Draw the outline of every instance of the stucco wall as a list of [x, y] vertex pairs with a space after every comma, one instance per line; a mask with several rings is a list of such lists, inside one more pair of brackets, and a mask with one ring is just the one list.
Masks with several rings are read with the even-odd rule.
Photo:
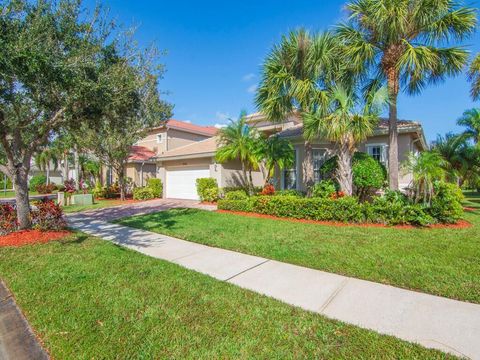
[[143, 183], [142, 180], [142, 164], [136, 163], [134, 164], [128, 164], [126, 167], [126, 176], [132, 179], [136, 186], [146, 186], [148, 178], [156, 178], [156, 164], [143, 164]]
[[[137, 142], [137, 145], [146, 147], [151, 150], [157, 152], [155, 153], [160, 154], [166, 151], [190, 144], [194, 142], [204, 140], [210, 136], [201, 135], [174, 129], [157, 129], [148, 133], [146, 137]], [[158, 143], [157, 136], [162, 133], [166, 133], [167, 135], [161, 143]]]
[[[231, 161], [218, 166], [221, 166], [221, 181], [219, 184], [220, 187], [230, 187], [245, 186], [245, 180], [240, 161]], [[261, 171], [253, 171], [252, 174], [253, 182], [254, 186], [262, 186], [264, 183], [264, 177]]]

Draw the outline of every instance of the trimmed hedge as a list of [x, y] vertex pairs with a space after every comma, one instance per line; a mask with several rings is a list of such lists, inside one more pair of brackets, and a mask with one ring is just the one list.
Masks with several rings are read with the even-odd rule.
[[133, 189], [133, 199], [136, 200], [147, 200], [154, 199], [156, 198], [154, 190], [148, 187], [139, 187]]
[[300, 198], [296, 196], [256, 196], [243, 200], [219, 200], [218, 209], [225, 210], [257, 213], [281, 217], [322, 221], [334, 221], [348, 223], [375, 223], [392, 225], [405, 224], [424, 226], [435, 223], [456, 222], [464, 211], [459, 212], [461, 205], [458, 199], [452, 200], [453, 196], [450, 187], [443, 186], [443, 192], [448, 193], [448, 196], [439, 192], [431, 207], [409, 203], [407, 199], [396, 193], [388, 193], [382, 197], [376, 197], [372, 203], [367, 202], [361, 203], [354, 197], [344, 197], [336, 199], [326, 198]]
[[147, 180], [147, 188], [149, 188], [152, 192], [155, 198], [161, 198], [163, 194], [163, 185], [161, 179], [155, 178], [150, 178], [148, 179]]
[[196, 181], [196, 185], [197, 193], [199, 196], [201, 201], [214, 202], [218, 199], [219, 195], [219, 190], [218, 185], [216, 179], [212, 178], [198, 178]]

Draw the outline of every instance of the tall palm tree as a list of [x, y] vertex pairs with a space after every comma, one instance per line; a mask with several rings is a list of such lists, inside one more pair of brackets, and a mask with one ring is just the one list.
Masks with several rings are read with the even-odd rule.
[[463, 148], [466, 146], [466, 140], [465, 136], [449, 133], [448, 133], [444, 136], [438, 135], [436, 141], [433, 143], [432, 150], [440, 154], [445, 161], [443, 164], [447, 176], [447, 180], [453, 182], [460, 182], [460, 176], [461, 170], [467, 166]]
[[219, 147], [216, 152], [216, 160], [221, 163], [233, 160], [239, 160], [242, 165], [242, 169], [245, 183], [248, 190], [251, 195], [253, 194], [253, 182], [252, 171], [259, 169], [260, 160], [258, 156], [258, 146], [259, 138], [258, 134], [254, 128], [248, 126], [246, 122], [246, 113], [242, 112], [239, 119], [236, 121], [231, 120], [227, 127], [220, 129], [218, 136], [218, 141]]
[[474, 100], [480, 100], [480, 54], [478, 54], [474, 59], [470, 65], [469, 71], [468, 74], [469, 79], [472, 83], [471, 91], [471, 95]]
[[292, 145], [288, 140], [281, 138], [276, 135], [273, 135], [267, 138], [264, 138], [259, 141], [258, 152], [258, 158], [262, 159], [266, 169], [265, 184], [269, 183], [273, 175], [276, 167], [280, 170], [290, 168], [294, 163], [294, 149]]
[[347, 48], [346, 55], [358, 69], [365, 67], [372, 69], [375, 75], [376, 81], [387, 83], [389, 95], [389, 177], [391, 189], [398, 190], [398, 141], [397, 118], [397, 97], [402, 88], [408, 94], [417, 94], [428, 84], [436, 83], [448, 76], [460, 73], [468, 60], [468, 53], [462, 46], [444, 47], [451, 40], [461, 40], [473, 33], [476, 26], [476, 12], [474, 8], [464, 7], [454, 0], [427, 1], [423, 0], [354, 0], [346, 5], [349, 12], [349, 21], [337, 27], [337, 34]]
[[348, 195], [352, 195], [353, 189], [352, 159], [358, 143], [364, 141], [367, 137], [373, 133], [374, 129], [378, 122], [380, 113], [387, 101], [387, 95], [386, 88], [382, 88], [378, 90], [368, 93], [365, 100], [358, 96], [352, 88], [347, 88], [341, 85], [336, 85], [328, 91], [329, 107], [318, 108], [315, 112], [304, 114], [304, 133], [307, 138], [311, 140], [319, 137], [327, 139], [336, 143], [337, 163], [336, 178], [342, 191]]
[[47, 186], [50, 182], [50, 168], [52, 164], [55, 171], [58, 167], [58, 155], [55, 149], [50, 147], [46, 147], [39, 153], [35, 157], [35, 162], [37, 166], [41, 171], [45, 171], [47, 180], [46, 181]]
[[466, 127], [464, 134], [467, 138], [472, 140], [476, 144], [480, 144], [480, 108], [474, 108], [465, 111], [462, 116], [457, 121], [458, 125]]
[[[286, 117], [294, 113], [312, 112], [325, 102], [325, 93], [323, 86], [326, 77], [336, 68], [335, 55], [336, 50], [334, 37], [329, 33], [312, 36], [305, 30], [299, 30], [282, 37], [280, 44], [275, 45], [263, 64], [262, 71], [262, 77], [257, 92], [255, 101], [259, 110], [272, 122], [283, 122]], [[302, 165], [303, 175], [303, 182], [309, 192], [314, 183], [313, 153], [310, 141], [306, 139], [304, 143], [305, 151], [305, 157]]]

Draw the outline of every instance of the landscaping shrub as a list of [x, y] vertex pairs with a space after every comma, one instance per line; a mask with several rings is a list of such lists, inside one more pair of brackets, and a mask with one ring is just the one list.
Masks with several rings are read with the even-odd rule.
[[236, 191], [231, 191], [227, 193], [226, 193], [224, 198], [227, 200], [244, 200], [248, 199], [248, 196], [245, 190], [234, 190]]
[[440, 222], [447, 223], [456, 223], [462, 216], [464, 211], [463, 209], [462, 202], [464, 198], [462, 191], [456, 184], [441, 181], [434, 184], [434, 194], [432, 200], [431, 206], [429, 209], [430, 215]]
[[43, 231], [57, 230], [61, 230], [66, 227], [66, 223], [63, 212], [62, 208], [53, 201], [46, 198], [41, 200], [34, 203], [35, 206], [31, 213], [32, 220], [32, 224], [33, 228]]
[[390, 225], [407, 224], [424, 226], [434, 223], [435, 221], [427, 212], [423, 206], [419, 204], [413, 204], [409, 203], [405, 196], [399, 192], [389, 191], [383, 196], [379, 197], [375, 197], [372, 203], [364, 203], [364, 209], [366, 220], [373, 223], [381, 223]]
[[64, 183], [64, 191], [71, 194], [76, 192], [76, 183], [74, 179], [69, 179], [71, 180], [65, 180]]
[[155, 198], [161, 198], [163, 194], [163, 185], [161, 179], [155, 178], [149, 178], [147, 181], [147, 187], [151, 189], [153, 194], [154, 194]]
[[365, 200], [368, 196], [374, 194], [378, 189], [382, 188], [386, 180], [386, 170], [384, 166], [368, 154], [360, 152], [356, 152], [352, 160], [353, 184], [355, 189], [355, 193], [359, 196], [361, 200]]
[[[238, 186], [232, 187], [234, 186], [230, 187], [224, 187], [221, 189], [221, 193], [225, 196], [226, 194], [230, 192], [237, 191], [241, 190], [248, 194], [248, 189], [244, 187]], [[264, 188], [260, 186], [255, 186], [253, 189], [254, 196], [260, 193], [263, 189]]]
[[0, 236], [5, 235], [12, 232], [17, 230], [18, 226], [17, 216], [15, 207], [10, 204], [0, 204]]
[[133, 189], [133, 199], [138, 200], [148, 200], [156, 198], [155, 193], [155, 191], [148, 187], [138, 187]]
[[274, 195], [275, 193], [275, 188], [272, 184], [268, 184], [266, 185], [265, 185], [260, 194], [261, 195], [265, 196]]
[[291, 189], [286, 189], [288, 190], [280, 190], [276, 191], [275, 195], [278, 196], [290, 196], [299, 197], [303, 197], [306, 195], [300, 191]]
[[38, 184], [40, 185], [36, 185], [35, 190], [36, 191], [40, 194], [51, 194], [57, 188], [55, 184]]
[[200, 178], [196, 180], [197, 195], [198, 194], [201, 201], [212, 202], [217, 201], [219, 194], [219, 190], [218, 185], [216, 179], [212, 178]]
[[35, 190], [38, 185], [44, 185], [47, 183], [47, 179], [45, 175], [36, 175], [32, 177], [29, 182], [29, 186], [30, 190]]
[[331, 180], [323, 180], [313, 186], [312, 189], [312, 195], [313, 197], [324, 198], [328, 198], [332, 196], [332, 195], [336, 193], [336, 188], [334, 182]]

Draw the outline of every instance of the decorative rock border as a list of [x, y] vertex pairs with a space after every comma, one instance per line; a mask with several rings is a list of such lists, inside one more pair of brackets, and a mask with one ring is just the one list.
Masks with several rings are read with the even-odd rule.
[[0, 359], [5, 360], [49, 360], [48, 354], [41, 346], [37, 338], [21, 311], [16, 304], [13, 296], [4, 283], [0, 279]]

